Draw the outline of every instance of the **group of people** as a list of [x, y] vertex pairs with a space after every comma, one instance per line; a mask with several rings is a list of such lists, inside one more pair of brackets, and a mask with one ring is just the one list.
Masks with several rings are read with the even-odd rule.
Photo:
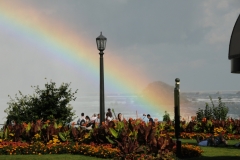
[[77, 120], [77, 124], [82, 128], [89, 130], [93, 128], [95, 124], [96, 125], [100, 123], [100, 114], [93, 114], [91, 118], [89, 116], [85, 116], [84, 113], [81, 113], [81, 117]]
[[[81, 113], [81, 117], [77, 120], [77, 123], [81, 128], [89, 130], [95, 127], [95, 126], [99, 126], [100, 124], [100, 114], [93, 114], [91, 118], [87, 115], [86, 114], [86, 117], [84, 113]], [[110, 108], [108, 108], [108, 112], [106, 114], [106, 121], [111, 121], [113, 118], [112, 113]], [[119, 118], [120, 116], [121, 112], [120, 114], [119, 112]]]
[[143, 114], [142, 118], [141, 119], [145, 122], [150, 122], [154, 124], [153, 118], [152, 118], [150, 114], [147, 114], [147, 117], [146, 114]]
[[[81, 113], [81, 115], [79, 119], [77, 121], [77, 126], [78, 124], [81, 128], [89, 130], [95, 127], [95, 126], [99, 126], [100, 124], [100, 114], [93, 114], [91, 118], [83, 113]], [[106, 114], [105, 121], [107, 123], [113, 120], [114, 119], [113, 116], [112, 112], [110, 108], [108, 108], [108, 110]], [[152, 122], [154, 125], [154, 122], [150, 115], [151, 114], [142, 114], [144, 115], [140, 118], [144, 121], [147, 122]], [[121, 121], [123, 121], [124, 117], [123, 117], [122, 113], [118, 113], [117, 118], [116, 116], [116, 120]]]

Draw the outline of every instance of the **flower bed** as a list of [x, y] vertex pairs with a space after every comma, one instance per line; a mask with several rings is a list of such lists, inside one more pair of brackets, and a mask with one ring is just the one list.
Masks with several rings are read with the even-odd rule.
[[[59, 143], [44, 144], [40, 142], [35, 142], [31, 144], [20, 142], [12, 142], [4, 141], [0, 143], [0, 155], [32, 155], [55, 154], [78, 154], [85, 155], [102, 158], [108, 158], [121, 159], [120, 152], [121, 152], [118, 148], [114, 148], [111, 144], [102, 145], [98, 145], [93, 143], [89, 144]], [[143, 154], [134, 154], [134, 153], [124, 155], [125, 159], [172, 159], [174, 155], [173, 155], [176, 151], [176, 147], [173, 147], [173, 152], [166, 150], [161, 153], [160, 152], [156, 155], [155, 156], [147, 154], [141, 153]], [[192, 145], [186, 144], [182, 144], [182, 148], [181, 152], [183, 158], [192, 157], [197, 157], [201, 156], [202, 151], [200, 147]]]
[[69, 143], [64, 143], [48, 144], [46, 145], [40, 142], [35, 142], [31, 144], [25, 143], [20, 143], [4, 141], [0, 143], [0, 155], [27, 155], [31, 154], [35, 155], [50, 154], [79, 154], [86, 155], [103, 158], [110, 158], [119, 157], [120, 150], [117, 148], [113, 148], [112, 145], [106, 144], [108, 145], [100, 145], [90, 144], [92, 145], [85, 144], [81, 144], [75, 143], [77, 144]]
[[[141, 119], [134, 119], [130, 118], [129, 120], [118, 121], [114, 120], [107, 123], [103, 123], [100, 127], [96, 127], [89, 131], [76, 126], [73, 124], [69, 126], [64, 125], [61, 123], [47, 121], [45, 122], [38, 121], [35, 123], [27, 123], [17, 124], [13, 126], [6, 126], [0, 136], [4, 141], [0, 144], [0, 154], [63, 154], [63, 153], [88, 155], [102, 158], [123, 157], [126, 159], [133, 159], [145, 157], [147, 159], [152, 156], [159, 159], [168, 158], [173, 157], [175, 143], [173, 140], [175, 137], [173, 122], [160, 122], [156, 121], [155, 124], [143, 122]], [[237, 134], [236, 122], [232, 130], [227, 124], [225, 124], [218, 122], [197, 122], [193, 121], [189, 123], [181, 123], [182, 131], [180, 137], [182, 139], [194, 139], [198, 136], [199, 137], [207, 138], [213, 135], [217, 136], [220, 132], [226, 140], [231, 139], [240, 139], [240, 134]], [[202, 152], [198, 147], [186, 145], [182, 145], [183, 156], [190, 157], [200, 156]], [[216, 124], [219, 126], [214, 127], [210, 134], [211, 129], [207, 129], [213, 125], [211, 124]], [[20, 141], [25, 141], [29, 143], [20, 143]], [[204, 129], [204, 132], [198, 132], [203, 129]], [[234, 130], [236, 132], [229, 133]]]
[[[200, 157], [203, 152], [203, 150], [198, 146], [187, 144], [182, 144], [181, 147], [181, 158], [187, 158], [196, 157]], [[174, 150], [175, 154], [176, 152], [176, 147]]]

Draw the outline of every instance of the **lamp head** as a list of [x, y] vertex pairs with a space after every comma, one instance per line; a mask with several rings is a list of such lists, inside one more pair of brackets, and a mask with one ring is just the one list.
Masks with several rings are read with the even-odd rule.
[[239, 15], [233, 29], [230, 41], [229, 48], [229, 52], [228, 57], [231, 61], [231, 73], [236, 73], [240, 74], [240, 48], [239, 44], [240, 40], [240, 15]]
[[106, 47], [106, 44], [107, 38], [102, 35], [102, 31], [100, 35], [100, 37], [99, 35], [96, 39], [97, 47], [99, 51], [104, 51]]

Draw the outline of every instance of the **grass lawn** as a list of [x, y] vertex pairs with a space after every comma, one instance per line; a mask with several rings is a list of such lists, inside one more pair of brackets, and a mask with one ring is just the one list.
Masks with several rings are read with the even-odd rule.
[[0, 155], [0, 159], [3, 160], [103, 160], [100, 158], [93, 157], [87, 156], [79, 155], [63, 154], [54, 154], [50, 155]]
[[[239, 140], [228, 140], [228, 146], [226, 147], [222, 146], [216, 147], [201, 147], [201, 148], [204, 152], [202, 153], [202, 157], [196, 158], [188, 158], [188, 160], [216, 160], [214, 159], [221, 160], [227, 160], [225, 159], [232, 160], [239, 160], [240, 158], [240, 148], [233, 147], [235, 146], [233, 145], [239, 142]], [[196, 140], [185, 139], [181, 139], [182, 143], [186, 143], [194, 145], [196, 145]]]

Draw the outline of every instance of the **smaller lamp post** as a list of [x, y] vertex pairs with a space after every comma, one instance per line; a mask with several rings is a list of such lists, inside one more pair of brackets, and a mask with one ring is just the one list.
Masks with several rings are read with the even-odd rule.
[[176, 151], [176, 155], [179, 159], [181, 156], [181, 142], [179, 138], [180, 138], [180, 79], [178, 78], [175, 79], [174, 97], [174, 105], [175, 119], [174, 117], [175, 121], [175, 134], [177, 146]]
[[104, 55], [103, 51], [105, 50], [107, 38], [102, 35], [102, 31], [100, 35], [100, 37], [99, 35], [96, 39], [97, 47], [100, 52], [99, 54], [100, 56], [100, 124], [101, 126], [102, 122], [105, 122], [105, 110], [104, 93], [104, 75], [103, 58], [103, 53]]

